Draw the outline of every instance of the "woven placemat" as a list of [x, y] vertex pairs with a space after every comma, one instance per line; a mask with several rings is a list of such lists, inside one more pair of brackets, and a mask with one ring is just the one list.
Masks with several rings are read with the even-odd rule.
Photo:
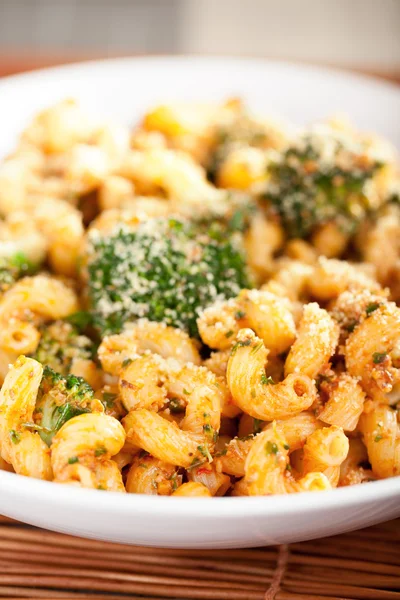
[[145, 598], [149, 600], [168, 598], [191, 600], [315, 600], [326, 598], [339, 600], [366, 599], [373, 600], [400, 599], [400, 520], [339, 536], [285, 546], [243, 550], [197, 551], [156, 549], [86, 540], [31, 527], [0, 517], [0, 598], [58, 598], [120, 600], [130, 598]]

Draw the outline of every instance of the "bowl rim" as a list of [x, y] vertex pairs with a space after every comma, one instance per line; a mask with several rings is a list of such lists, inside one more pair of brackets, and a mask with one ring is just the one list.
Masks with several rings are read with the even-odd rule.
[[261, 67], [273, 66], [288, 70], [302, 71], [321, 76], [339, 77], [350, 82], [356, 80], [361, 83], [378, 86], [392, 92], [400, 93], [400, 84], [377, 76], [331, 65], [323, 65], [307, 61], [273, 58], [266, 58], [258, 56], [247, 56], [243, 57], [231, 55], [217, 54], [197, 54], [193, 53], [167, 54], [152, 54], [144, 56], [124, 55], [115, 57], [95, 58], [81, 61], [77, 60], [63, 64], [46, 67], [0, 77], [0, 88], [27, 81], [31, 78], [51, 76], [60, 72], [67, 74], [71, 71], [89, 68], [101, 68], [114, 65], [125, 66], [131, 64], [163, 64], [177, 65], [187, 63], [233, 65], [254, 65]]
[[400, 476], [376, 481], [319, 492], [303, 492], [295, 494], [261, 496], [215, 497], [211, 499], [202, 497], [174, 497], [140, 494], [124, 494], [116, 492], [102, 493], [98, 490], [86, 489], [63, 485], [61, 494], [59, 493], [61, 484], [27, 477], [0, 470], [0, 491], [19, 495], [32, 501], [47, 502], [57, 501], [57, 506], [66, 505], [70, 509], [82, 510], [85, 506], [88, 509], [107, 510], [121, 515], [134, 513], [140, 511], [141, 515], [153, 514], [174, 517], [178, 514], [183, 517], [195, 514], [202, 519], [219, 518], [229, 518], [246, 514], [252, 517], [263, 516], [281, 516], [296, 513], [306, 514], [319, 512], [337, 508], [344, 509], [353, 505], [361, 506], [368, 503], [400, 497]]

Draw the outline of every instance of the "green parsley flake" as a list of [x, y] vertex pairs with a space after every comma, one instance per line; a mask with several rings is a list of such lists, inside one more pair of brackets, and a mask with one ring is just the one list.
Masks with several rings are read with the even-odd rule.
[[380, 307], [380, 304], [375, 302], [373, 303], [368, 304], [365, 310], [365, 311], [368, 316], [370, 315], [376, 310]]
[[266, 376], [266, 375], [264, 372], [261, 376], [261, 383], [264, 385], [270, 385], [274, 384], [274, 381], [272, 377], [270, 376]]
[[101, 401], [105, 408], [112, 409], [114, 406], [115, 401], [117, 397], [116, 393], [107, 392], [103, 392]]
[[274, 442], [269, 441], [266, 443], [265, 450], [267, 455], [274, 454], [276, 455], [277, 454], [279, 450], [277, 444]]
[[209, 424], [205, 424], [203, 427], [203, 431], [206, 436], [214, 443], [217, 441], [218, 437], [218, 432]]
[[212, 457], [208, 448], [206, 445], [199, 445], [197, 448], [197, 449], [200, 453], [203, 456], [210, 462], [212, 462]]
[[12, 443], [16, 445], [20, 443], [21, 439], [19, 434], [14, 430], [10, 430], [9, 435]]
[[263, 342], [262, 341], [258, 343], [252, 348], [251, 353], [252, 355], [258, 352], [263, 346]]
[[107, 453], [107, 451], [105, 447], [104, 446], [100, 446], [95, 449], [95, 457], [99, 457]]
[[251, 345], [251, 341], [250, 339], [246, 339], [246, 340], [236, 342], [233, 346], [231, 350], [231, 355], [233, 356], [236, 352], [238, 348], [242, 347], [246, 347]]
[[186, 406], [184, 402], [178, 398], [173, 397], [169, 401], [168, 406], [170, 410], [170, 412], [174, 414], [181, 413], [185, 411]]
[[376, 364], [380, 364], [384, 362], [387, 356], [387, 354], [385, 353], [376, 352], [372, 354], [373, 359], [373, 363]]

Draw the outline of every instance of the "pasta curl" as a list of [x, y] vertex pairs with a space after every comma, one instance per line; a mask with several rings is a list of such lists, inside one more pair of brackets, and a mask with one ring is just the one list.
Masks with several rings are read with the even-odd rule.
[[270, 382], [265, 373], [265, 366], [267, 361], [268, 353], [262, 341], [250, 329], [243, 329], [239, 333], [229, 359], [227, 371], [227, 381], [234, 402], [245, 412], [258, 419], [270, 421], [287, 417], [310, 407], [316, 398], [316, 388], [308, 375], [301, 373], [290, 373], [283, 381], [278, 383]]

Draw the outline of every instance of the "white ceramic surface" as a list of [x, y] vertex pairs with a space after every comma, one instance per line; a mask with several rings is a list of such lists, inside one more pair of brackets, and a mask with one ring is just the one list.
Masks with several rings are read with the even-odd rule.
[[[392, 85], [335, 71], [259, 60], [184, 58], [121, 59], [80, 64], [0, 80], [0, 157], [11, 150], [18, 134], [35, 112], [61, 98], [74, 97], [101, 113], [130, 124], [151, 105], [171, 100], [218, 100], [233, 95], [242, 95], [254, 109], [301, 124], [339, 112], [348, 114], [356, 126], [383, 134], [400, 148], [400, 89]], [[0, 471], [0, 513], [32, 524], [67, 533], [118, 542], [168, 547], [209, 548], [240, 547], [299, 541], [355, 529], [400, 516], [400, 477], [378, 482], [320, 493], [307, 493], [288, 496], [241, 498], [175, 498], [119, 494], [79, 489], [34, 480]]]

